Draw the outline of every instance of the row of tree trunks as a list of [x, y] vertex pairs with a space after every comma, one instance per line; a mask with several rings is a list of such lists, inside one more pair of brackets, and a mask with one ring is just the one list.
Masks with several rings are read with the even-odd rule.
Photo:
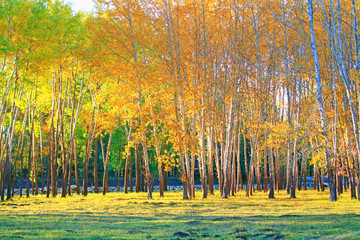
[[[232, 195], [240, 189], [239, 182], [239, 178], [241, 174], [241, 164], [239, 165], [240, 156], [238, 151], [240, 142], [242, 138], [240, 132], [236, 138], [235, 135], [232, 139], [230, 154], [230, 158], [229, 173], [230, 171], [229, 177], [231, 189], [229, 193]], [[271, 169], [271, 159], [276, 159], [276, 150], [274, 151], [271, 149], [267, 149], [262, 153], [254, 154], [257, 162], [258, 158], [263, 159], [264, 163], [265, 164], [269, 165], [269, 169]], [[318, 169], [317, 164], [315, 164], [314, 172], [315, 188], [317, 185], [319, 190], [323, 190], [325, 185], [323, 180], [324, 172], [324, 168]], [[272, 187], [269, 183], [265, 184], [265, 177], [269, 177], [268, 174], [271, 175], [271, 170], [267, 175], [264, 167], [263, 170], [260, 174], [264, 177], [260, 177], [262, 181], [261, 188], [265, 190], [266, 186]], [[103, 155], [105, 156], [104, 160], [108, 161], [108, 157], [109, 149], [110, 144], [108, 143], [106, 151], [103, 143], [102, 147]], [[295, 178], [298, 187], [302, 185], [301, 182], [302, 182], [300, 176]], [[105, 182], [102, 183], [106, 190], [106, 171], [104, 175]], [[302, 174], [307, 172], [306, 167], [302, 167]], [[247, 175], [255, 174], [252, 172], [246, 171]], [[253, 182], [252, 180], [250, 188], [254, 190]], [[303, 176], [305, 187], [306, 185], [305, 181], [306, 177], [306, 174]], [[345, 182], [343, 183], [339, 181], [340, 186], [344, 186]], [[342, 178], [342, 176], [338, 174], [336, 179]], [[275, 185], [276, 183], [281, 181], [274, 179]], [[74, 159], [77, 154], [73, 154]], [[236, 142], [235, 139], [238, 139], [239, 142]], [[77, 165], [77, 159], [74, 164]], [[42, 166], [39, 163], [37, 167]], [[33, 170], [35, 168], [31, 167], [29, 168]], [[237, 125], [238, 124], [242, 121], [238, 121]], [[34, 163], [33, 160], [29, 162]], [[108, 163], [106, 161], [104, 166]], [[140, 176], [138, 181], [140, 183]], [[19, 145], [18, 147], [24, 148]], [[75, 150], [71, 152], [77, 152]], [[267, 161], [264, 161], [266, 157]], [[281, 186], [284, 183], [280, 183]], [[36, 192], [36, 185], [35, 187], [34, 187]], [[32, 149], [30, 152], [33, 153]], [[31, 153], [31, 158], [33, 155]], [[21, 151], [19, 154], [21, 155]], [[76, 175], [77, 169], [75, 173]], [[258, 156], [264, 156], [262, 157]], [[234, 160], [237, 159], [237, 161]], [[296, 171], [299, 172], [299, 170]], [[271, 176], [270, 179], [271, 182]]]

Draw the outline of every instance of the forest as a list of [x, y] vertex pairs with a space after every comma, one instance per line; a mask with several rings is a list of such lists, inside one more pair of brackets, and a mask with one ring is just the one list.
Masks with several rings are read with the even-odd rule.
[[[169, 179], [180, 181], [183, 199], [206, 198], [219, 188], [221, 198], [228, 198], [243, 190], [245, 196], [253, 196], [254, 192], [265, 192], [269, 198], [275, 198], [278, 191], [285, 189], [289, 198], [295, 198], [312, 183], [310, 187], [322, 193], [327, 188], [330, 201], [335, 201], [347, 190], [351, 199], [360, 199], [360, 142], [359, 129], [360, 97], [359, 74], [360, 68], [358, 19], [360, 10], [356, 0], [263, 0], [99, 0], [93, 13], [74, 12], [68, 4], [58, 0], [0, 0], [0, 188], [1, 200], [11, 199], [14, 195], [27, 196], [41, 194], [51, 197], [72, 195], [73, 189], [78, 194], [88, 195], [88, 187], [93, 186], [95, 193], [108, 194], [110, 182], [115, 182], [125, 193], [146, 191], [148, 199], [165, 197]], [[195, 191], [197, 184], [201, 186], [201, 191]]]

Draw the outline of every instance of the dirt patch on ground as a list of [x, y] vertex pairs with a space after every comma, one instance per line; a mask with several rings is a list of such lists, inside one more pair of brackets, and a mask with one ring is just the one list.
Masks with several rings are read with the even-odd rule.
[[172, 235], [175, 237], [186, 237], [190, 235], [189, 233], [178, 231], [180, 232], [176, 232]]

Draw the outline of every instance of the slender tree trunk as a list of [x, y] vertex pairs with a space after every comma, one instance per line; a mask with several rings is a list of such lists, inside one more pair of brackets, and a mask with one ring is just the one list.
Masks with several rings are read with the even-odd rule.
[[129, 164], [131, 156], [131, 149], [130, 144], [131, 140], [131, 136], [132, 130], [131, 123], [130, 121], [127, 133], [127, 140], [128, 146], [127, 144], [127, 149], [126, 154], [127, 152], [126, 158], [124, 174], [124, 193], [128, 193], [128, 188], [129, 182], [128, 184], [129, 178]]
[[237, 168], [236, 185], [236, 192], [239, 192], [239, 184], [242, 190], [243, 186], [243, 184], [241, 168], [241, 133], [241, 121], [239, 121], [238, 136], [236, 156], [237, 154]]
[[153, 134], [155, 142], [155, 146], [156, 154], [158, 161], [158, 171], [159, 175], [160, 193], [160, 197], [164, 197], [164, 187], [163, 168], [163, 164], [160, 159], [161, 159], [160, 146], [158, 138], [156, 126], [156, 122], [154, 118], [154, 112], [152, 102], [150, 98], [150, 104], [152, 121], [153, 129]]
[[[249, 179], [249, 170], [248, 166], [247, 151], [247, 146], [246, 133], [245, 118], [243, 121], [243, 143], [244, 159], [245, 171], [246, 187], [246, 191], [248, 195]], [[242, 185], [241, 188], [242, 190]]]
[[[73, 161], [73, 150], [71, 150], [69, 159], [68, 174], [68, 189], [67, 191], [69, 196], [71, 196], [72, 192], [71, 185], [72, 169]], [[71, 147], [73, 148], [73, 143]]]
[[219, 188], [221, 191], [222, 187], [222, 182], [220, 166], [219, 155], [219, 141], [215, 130], [215, 163], [217, 176], [219, 185]]
[[140, 192], [140, 171], [139, 166], [140, 168], [139, 163], [139, 147], [137, 143], [136, 142], [135, 155], [135, 171], [136, 177], [135, 192]]
[[42, 189], [41, 192], [43, 195], [44, 191], [44, 169], [43, 152], [43, 147], [42, 132], [40, 122], [39, 123], [39, 154], [41, 166], [41, 186], [42, 184], [41, 189]]
[[[95, 193], [99, 193], [98, 182], [98, 165], [97, 167], [98, 163], [98, 146], [99, 142], [97, 137], [94, 141], [95, 143], [94, 161], [94, 191]], [[104, 156], [103, 154], [103, 158], [104, 160]], [[104, 186], [103, 187], [104, 189]]]
[[79, 174], [78, 163], [77, 146], [77, 142], [78, 141], [74, 140], [74, 149], [73, 147], [74, 157], [75, 173], [76, 189], [77, 194], [80, 195], [80, 191]]
[[273, 150], [269, 148], [267, 148], [268, 154], [268, 159], [271, 160], [267, 162], [269, 162], [270, 178], [269, 192], [269, 196], [268, 196], [270, 199], [275, 198], [275, 186], [274, 188], [275, 182], [274, 165], [274, 160], [273, 162], [274, 157], [273, 154]]
[[230, 102], [229, 112], [228, 119], [226, 134], [226, 140], [224, 156], [224, 162], [223, 166], [224, 166], [223, 170], [224, 180], [223, 189], [221, 190], [221, 194], [222, 198], [227, 198], [230, 185], [229, 172], [229, 165], [230, 159], [231, 153], [230, 155], [231, 146], [232, 134], [232, 130], [234, 110], [234, 103]]
[[102, 137], [100, 137], [102, 153], [104, 166], [103, 183], [103, 195], [105, 195], [108, 191], [108, 172], [107, 174], [108, 168], [108, 164], [110, 153], [111, 141], [112, 139], [113, 129], [110, 130], [109, 138], [107, 146], [106, 155], [105, 153], [103, 141]]
[[87, 197], [88, 191], [87, 187], [88, 183], [88, 168], [90, 156], [91, 155], [92, 145], [94, 134], [96, 126], [96, 122], [94, 121], [95, 113], [95, 105], [93, 105], [92, 113], [90, 123], [89, 121], [89, 126], [87, 136], [86, 146], [84, 160], [84, 167], [83, 186], [83, 195]]
[[15, 159], [14, 168], [13, 180], [12, 191], [12, 197], [14, 194], [14, 189], [16, 182], [16, 176], [17, 170], [16, 165], [17, 167], [17, 160], [20, 153], [20, 173], [21, 177], [20, 184], [20, 196], [22, 196], [22, 181], [23, 163], [23, 152], [25, 147], [24, 140], [25, 138], [26, 122], [28, 111], [26, 108], [22, 124], [21, 137], [17, 150], [17, 154]]
[[129, 165], [129, 182], [130, 192], [133, 192], [133, 173], [132, 175], [133, 169], [133, 159], [132, 154], [130, 154]]
[[[203, 192], [203, 199], [206, 199], [207, 197], [207, 188], [206, 169], [206, 164], [205, 145], [205, 129], [204, 116], [205, 118], [204, 107], [202, 110], [201, 117], [199, 113], [199, 115], [201, 124], [201, 128], [199, 136], [200, 136], [200, 157], [201, 161], [199, 161], [199, 165], [201, 166], [201, 180]], [[194, 178], [193, 175], [192, 178]]]
[[269, 153], [267, 149], [266, 150], [265, 152], [264, 150], [264, 192], [267, 192], [268, 190], [268, 166], [267, 168], [268, 163]]
[[231, 169], [231, 196], [234, 196], [235, 194], [236, 177], [235, 176], [236, 170], [235, 172], [236, 166], [235, 168], [236, 152], [236, 137], [234, 133], [233, 137], [232, 152]]
[[208, 163], [208, 175], [209, 193], [210, 195], [214, 195], [214, 182], [213, 163], [213, 132], [212, 127], [208, 127], [207, 141], [208, 157], [207, 155]]
[[[19, 108], [15, 106], [15, 102], [13, 102], [12, 113], [11, 115], [10, 126], [7, 137], [7, 152], [5, 162], [5, 169], [2, 175], [4, 179], [2, 189], [1, 200], [4, 201], [5, 186], [5, 182], [7, 182], [7, 200], [12, 198], [11, 189], [11, 157], [13, 138], [15, 130], [15, 126], [17, 118], [17, 116]], [[15, 100], [16, 99], [12, 100], [15, 101]]]
[[[30, 176], [31, 170], [32, 154], [33, 142], [34, 142], [33, 140], [34, 134], [33, 136], [34, 128], [34, 121], [30, 122], [31, 120], [31, 110], [28, 111], [30, 111], [29, 118], [29, 129], [31, 123], [30, 139], [29, 141], [30, 145], [29, 147], [28, 164], [27, 183], [26, 196], [29, 197], [30, 195]], [[34, 115], [34, 110], [33, 113]]]
[[325, 114], [324, 103], [324, 99], [322, 95], [322, 88], [320, 74], [320, 67], [317, 50], [317, 46], [315, 40], [315, 34], [313, 20], [313, 5], [312, 0], [307, 0], [310, 30], [311, 34], [311, 43], [312, 49], [315, 65], [316, 80], [317, 88], [317, 94], [318, 108], [320, 113], [321, 121], [322, 134], [325, 139], [325, 153], [328, 172], [328, 176], [330, 193], [330, 201], [336, 201], [337, 197], [335, 187], [333, 181], [332, 171], [332, 167], [329, 150], [327, 146], [327, 138], [328, 138], [326, 118]]

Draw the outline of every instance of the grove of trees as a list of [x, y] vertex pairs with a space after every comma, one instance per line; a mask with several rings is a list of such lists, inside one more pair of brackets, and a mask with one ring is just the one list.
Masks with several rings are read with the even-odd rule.
[[160, 197], [165, 195], [168, 175], [181, 179], [184, 199], [195, 198], [195, 181], [200, 179], [203, 199], [214, 192], [214, 184], [219, 185], [222, 199], [234, 195], [245, 186], [247, 197], [258, 191], [269, 191], [269, 198], [274, 198], [277, 190], [286, 189], [292, 199], [296, 197], [296, 191], [306, 189], [308, 176], [313, 176], [314, 189], [324, 191], [326, 178], [332, 202], [349, 187], [351, 198], [360, 199], [360, 149], [359, 120], [360, 108], [358, 3], [354, 0], [98, 0], [96, 10], [90, 14], [72, 11], [71, 7], [58, 0], [0, 0], [0, 187], [1, 201], [13, 197], [18, 184], [20, 197], [26, 187], [26, 196], [43, 193], [49, 197], [57, 195], [60, 186], [62, 198], [71, 194], [72, 181], [76, 187], [77, 194], [88, 194], [87, 186], [94, 185], [95, 192], [108, 192], [110, 176], [124, 179], [124, 191], [146, 191], [149, 199], [153, 198], [154, 179], [159, 179]]

